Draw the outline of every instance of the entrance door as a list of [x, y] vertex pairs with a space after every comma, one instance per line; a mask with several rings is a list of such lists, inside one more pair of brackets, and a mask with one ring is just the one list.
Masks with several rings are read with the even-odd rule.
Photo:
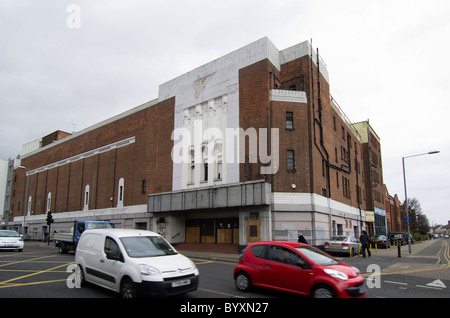
[[260, 220], [258, 219], [248, 219], [247, 222], [247, 240], [250, 244], [252, 242], [256, 242], [260, 241]]
[[219, 243], [236, 244], [239, 243], [235, 241], [236, 235], [235, 233], [239, 231], [238, 227], [239, 221], [237, 218], [228, 218], [224, 219], [217, 219], [216, 221], [216, 225], [217, 237], [216, 242]]

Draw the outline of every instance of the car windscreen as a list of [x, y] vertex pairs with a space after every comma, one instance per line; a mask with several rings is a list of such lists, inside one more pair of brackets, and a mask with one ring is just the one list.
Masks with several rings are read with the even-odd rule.
[[140, 236], [136, 237], [124, 237], [120, 239], [129, 257], [136, 258], [151, 257], [177, 254], [173, 249], [163, 238], [156, 236]]
[[340, 261], [330, 256], [315, 248], [308, 246], [300, 246], [295, 248], [304, 255], [317, 264], [324, 266], [334, 265], [342, 263]]
[[0, 237], [20, 237], [19, 233], [15, 231], [5, 230], [4, 231], [0, 231]]

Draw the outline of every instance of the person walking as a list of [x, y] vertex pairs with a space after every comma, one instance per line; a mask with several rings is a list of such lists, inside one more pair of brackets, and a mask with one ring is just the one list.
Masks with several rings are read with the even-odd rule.
[[308, 244], [306, 240], [300, 231], [299, 233], [298, 231], [298, 242], [301, 243]]
[[362, 231], [362, 233], [360, 236], [360, 241], [362, 245], [362, 250], [364, 259], [366, 256], [366, 250], [367, 248], [368, 256], [371, 257], [370, 247], [370, 243], [369, 238], [366, 231]]

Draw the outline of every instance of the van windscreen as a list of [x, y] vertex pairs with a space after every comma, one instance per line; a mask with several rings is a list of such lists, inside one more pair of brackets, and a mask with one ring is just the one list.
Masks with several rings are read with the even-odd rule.
[[129, 257], [137, 258], [150, 257], [169, 255], [177, 254], [173, 249], [163, 238], [155, 236], [139, 236], [137, 237], [124, 237], [120, 239]]

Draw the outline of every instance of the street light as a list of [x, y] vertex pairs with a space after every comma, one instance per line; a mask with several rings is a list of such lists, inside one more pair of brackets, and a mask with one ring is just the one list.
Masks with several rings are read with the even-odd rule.
[[24, 214], [22, 232], [22, 234], [25, 238], [25, 228], [26, 222], [25, 224], [28, 207], [28, 195], [29, 177], [29, 169], [23, 166], [20, 166], [17, 168], [21, 169], [25, 169], [27, 170], [26, 175], [27, 179], [26, 184], [26, 189], [24, 207]]
[[405, 170], [405, 159], [408, 158], [426, 155], [436, 154], [440, 152], [441, 151], [430, 151], [430, 152], [413, 155], [402, 157], [403, 175], [404, 182], [405, 200], [407, 218], [407, 222], [408, 242], [409, 254], [411, 254], [412, 253], [411, 248], [410, 226], [410, 220], [408, 204], [407, 197], [406, 177]]

